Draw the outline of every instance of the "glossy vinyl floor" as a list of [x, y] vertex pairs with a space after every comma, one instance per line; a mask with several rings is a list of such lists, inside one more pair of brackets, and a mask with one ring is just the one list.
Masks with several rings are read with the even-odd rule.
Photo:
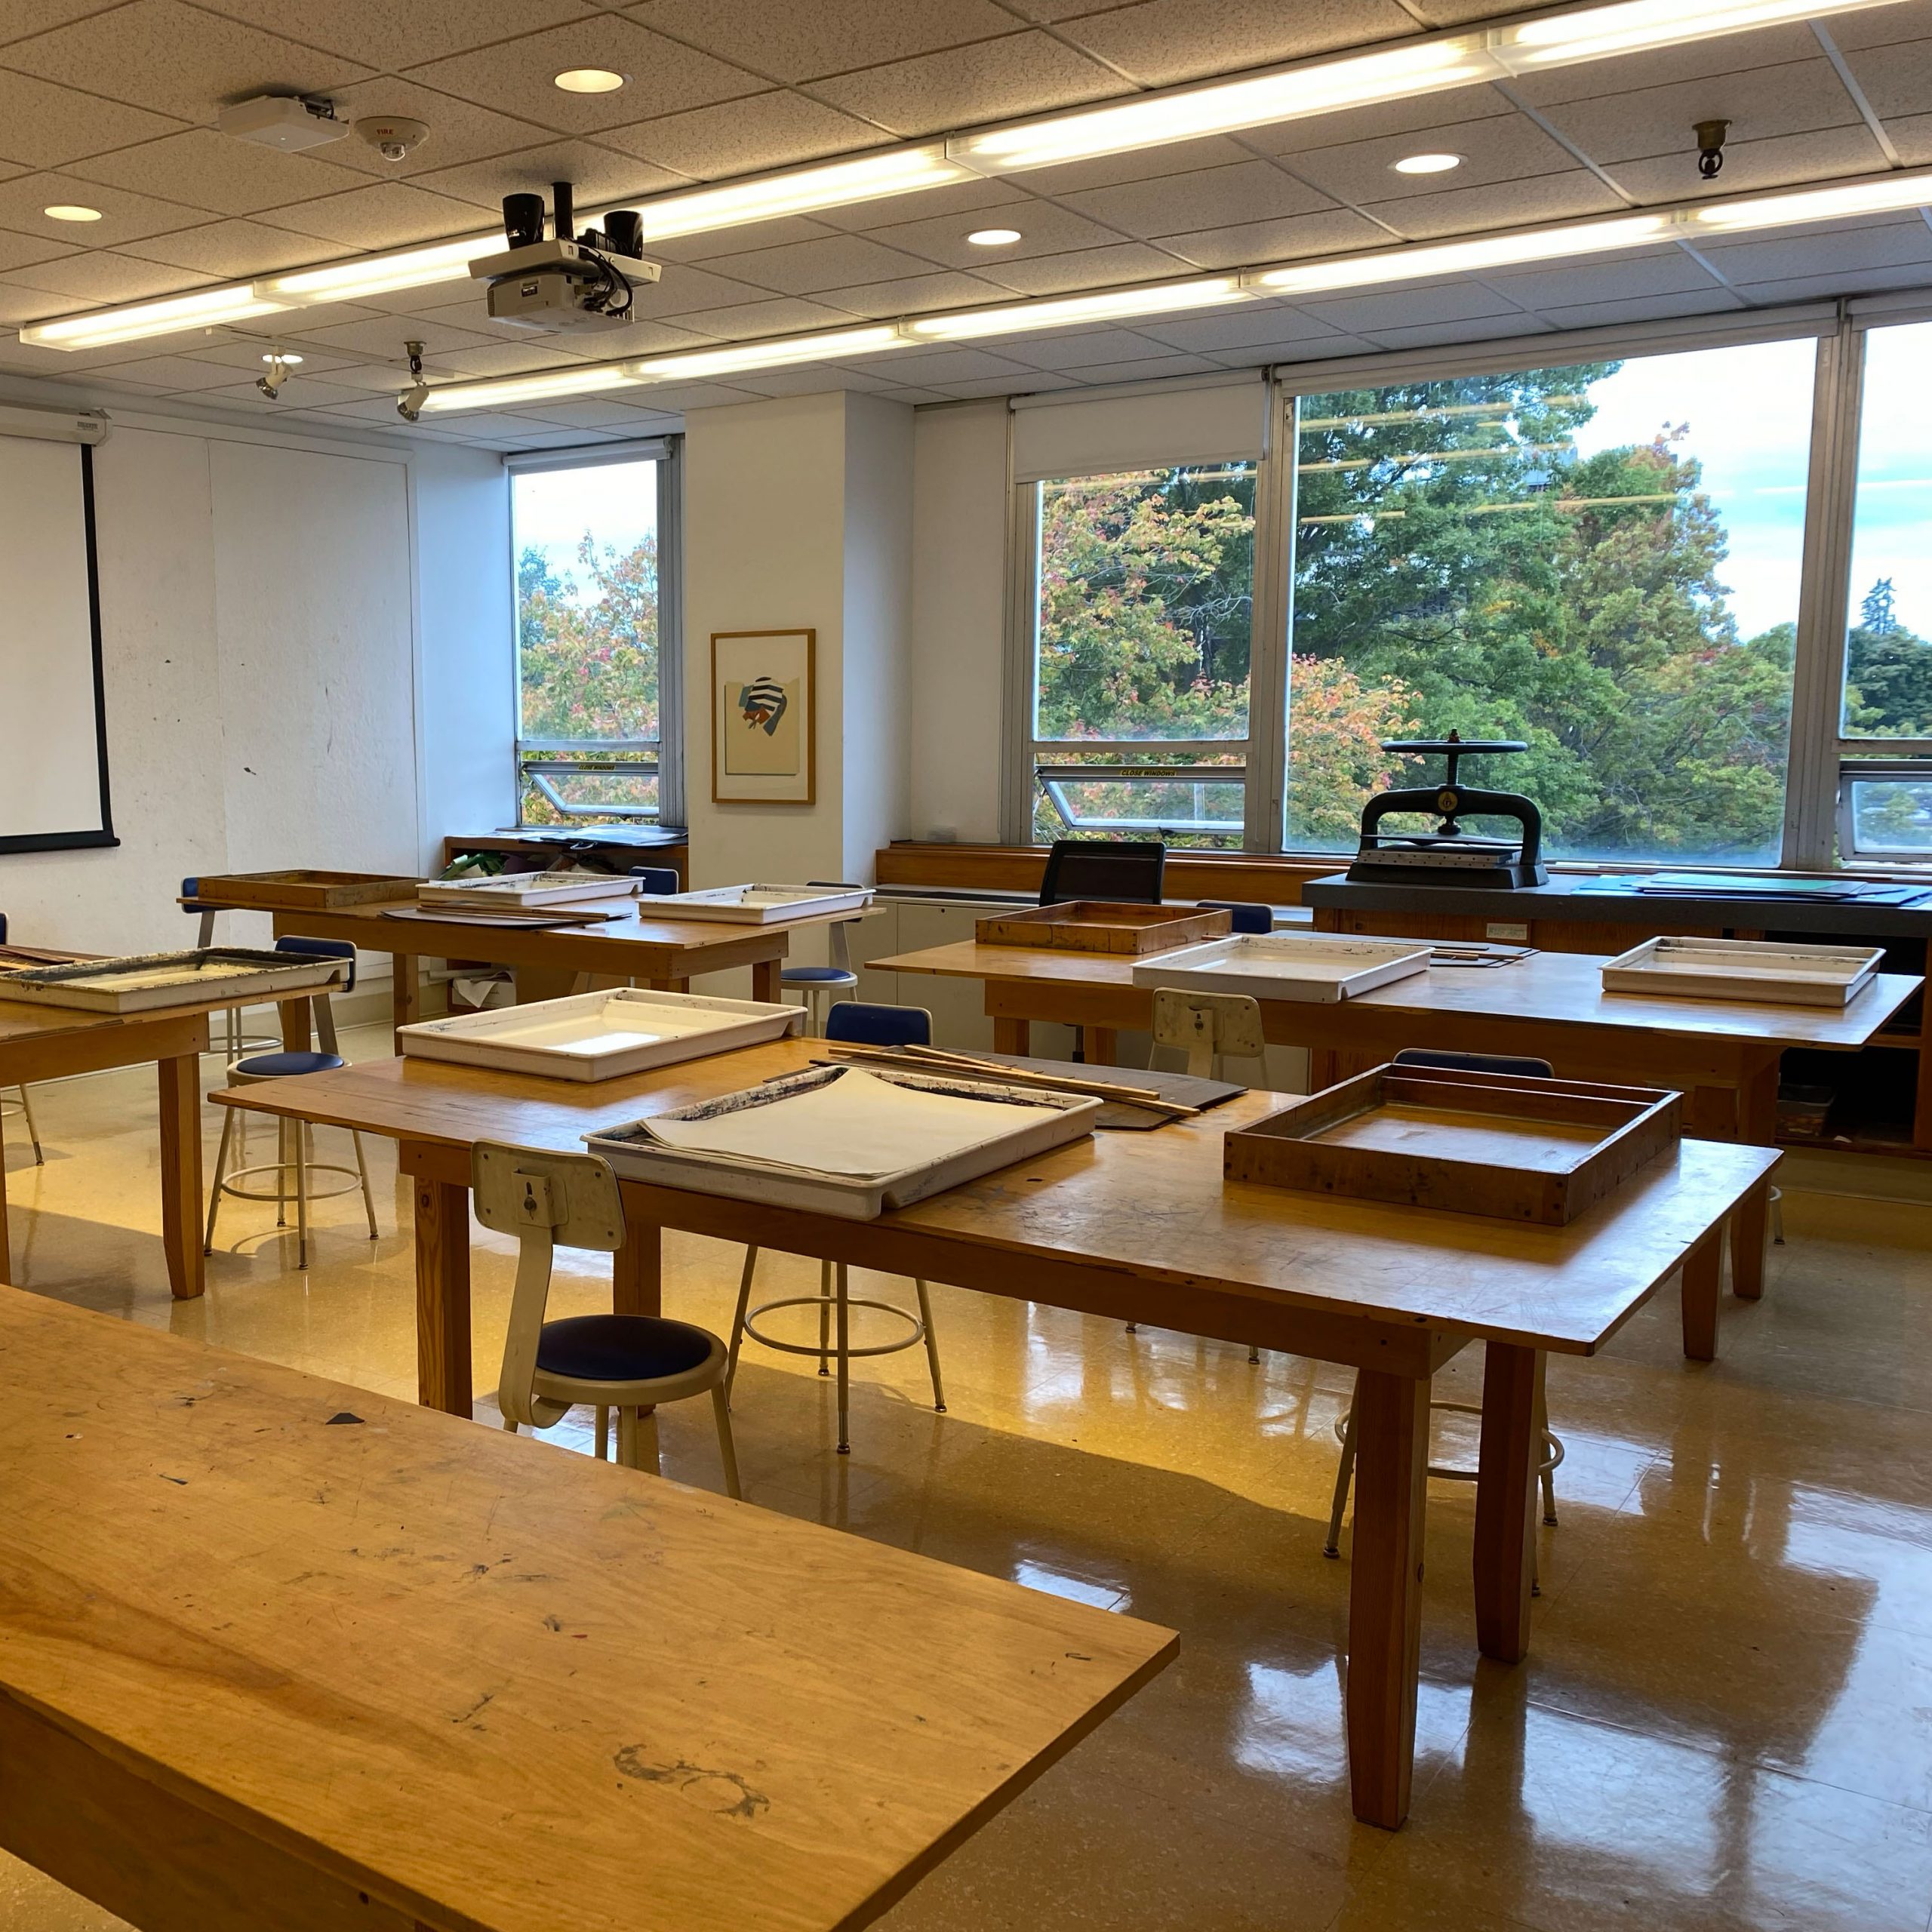
[[[1927, 1932], [1932, 1902], [1932, 1208], [1794, 1192], [1762, 1306], [1724, 1305], [1718, 1365], [1683, 1362], [1673, 1291], [1657, 1300], [1598, 1360], [1552, 1365], [1550, 1412], [1568, 1452], [1558, 1477], [1561, 1526], [1543, 1530], [1533, 1655], [1514, 1670], [1477, 1660], [1469, 1577], [1472, 1491], [1432, 1482], [1417, 1772], [1411, 1821], [1395, 1835], [1356, 1825], [1349, 1815], [1340, 1714], [1348, 1565], [1321, 1556], [1348, 1373], [1287, 1356], [1250, 1366], [1242, 1350], [935, 1287], [949, 1414], [936, 1417], [917, 1350], [857, 1368], [851, 1457], [832, 1454], [831, 1386], [808, 1363], [753, 1352], [736, 1404], [746, 1494], [753, 1502], [1177, 1627], [1182, 1658], [886, 1916], [891, 1932], [1151, 1931], [1642, 1930]], [[37, 1291], [405, 1398], [414, 1389], [408, 1208], [387, 1143], [371, 1143], [383, 1235], [371, 1243], [352, 1196], [322, 1208], [306, 1276], [265, 1208], [227, 1207], [205, 1300], [171, 1303], [160, 1254], [152, 1074], [140, 1069], [35, 1089], [47, 1164], [33, 1168], [17, 1119], [6, 1123], [17, 1280]], [[666, 1312], [724, 1328], [740, 1251], [694, 1238], [669, 1240]], [[0, 1859], [0, 1924], [11, 1932], [94, 1932], [117, 1922], [24, 1867]], [[512, 1272], [506, 1244], [478, 1233], [475, 1361], [486, 1383], [499, 1350]], [[718, 1487], [708, 1404], [686, 1403], [662, 1418], [666, 1472]], [[559, 1275], [555, 1312], [608, 1307], [608, 1275], [587, 1255]], [[761, 1281], [773, 1294], [808, 1292], [813, 1265], [772, 1256]], [[1481, 1352], [1471, 1350], [1441, 1377], [1439, 1395], [1475, 1393]], [[1441, 1418], [1438, 1457], [1469, 1458], [1472, 1420]], [[909, 1284], [869, 1277], [855, 1291], [909, 1297]], [[568, 1424], [552, 1438], [583, 1450], [588, 1432]]]

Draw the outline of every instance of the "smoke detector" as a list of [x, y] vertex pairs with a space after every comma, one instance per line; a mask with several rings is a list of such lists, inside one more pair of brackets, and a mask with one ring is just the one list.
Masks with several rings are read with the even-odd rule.
[[354, 123], [354, 131], [361, 139], [377, 149], [383, 159], [394, 163], [403, 160], [427, 138], [430, 131], [426, 123], [414, 119], [391, 115], [362, 118]]
[[315, 97], [264, 95], [223, 107], [217, 115], [217, 127], [223, 134], [286, 152], [299, 152], [345, 138], [350, 131], [347, 123], [336, 120], [332, 102]]

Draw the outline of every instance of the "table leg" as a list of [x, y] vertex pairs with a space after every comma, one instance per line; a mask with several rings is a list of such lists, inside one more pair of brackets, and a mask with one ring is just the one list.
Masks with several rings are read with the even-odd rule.
[[1777, 1133], [1777, 1105], [1781, 1056], [1773, 1051], [1744, 1075], [1737, 1097], [1737, 1137], [1743, 1143], [1758, 1146], [1775, 1145]]
[[279, 1020], [284, 1051], [290, 1052], [309, 1051], [312, 1043], [312, 1008], [308, 998], [284, 1000], [279, 1004]]
[[201, 1094], [198, 1054], [162, 1059], [157, 1062], [164, 1243], [171, 1291], [176, 1299], [189, 1299], [202, 1295], [206, 1284], [202, 1247], [202, 1145], [200, 1128]]
[[774, 959], [754, 962], [752, 967], [752, 997], [755, 1001], [768, 1003], [780, 1003], [782, 995], [782, 960]]
[[1484, 1656], [1510, 1664], [1521, 1660], [1528, 1649], [1534, 1565], [1534, 1509], [1543, 1446], [1538, 1420], [1543, 1361], [1540, 1351], [1491, 1340], [1486, 1346], [1473, 1564], [1479, 1647]]
[[1730, 1218], [1732, 1292], [1740, 1299], [1757, 1300], [1763, 1295], [1769, 1230], [1770, 1182], [1767, 1179], [1751, 1189], [1740, 1201]]
[[1721, 1226], [1710, 1229], [1688, 1252], [1682, 1265], [1681, 1277], [1681, 1316], [1684, 1354], [1690, 1359], [1708, 1362], [1715, 1358], [1723, 1236]]
[[1339, 1081], [1339, 1054], [1331, 1049], [1311, 1047], [1309, 1050], [1308, 1088], [1310, 1094], [1321, 1092]]
[[392, 1027], [398, 1028], [416, 1023], [421, 1017], [421, 998], [420, 961], [417, 955], [392, 954]]
[[417, 1275], [419, 1402], [466, 1418], [472, 1414], [469, 1202], [468, 1189], [461, 1185], [417, 1176], [414, 1185], [414, 1233]]
[[11, 1284], [12, 1281], [11, 1258], [11, 1241], [4, 1160], [0, 1160], [0, 1284]]
[[645, 1223], [626, 1217], [625, 1244], [613, 1254], [613, 1309], [618, 1314], [657, 1316], [662, 1313], [662, 1229], [655, 1223]]
[[1347, 1682], [1347, 1727], [1354, 1813], [1362, 1821], [1393, 1829], [1407, 1812], [1412, 1777], [1419, 1665], [1429, 1385], [1427, 1381], [1364, 1370], [1358, 1375], [1355, 1400], [1356, 1463]]
[[1118, 1064], [1118, 1029], [1087, 1026], [1081, 1029], [1087, 1061], [1089, 1064], [1109, 1066]]
[[995, 1017], [994, 1020], [994, 1050], [997, 1052], [1024, 1057], [1030, 1054], [1030, 1022], [1024, 1019]]

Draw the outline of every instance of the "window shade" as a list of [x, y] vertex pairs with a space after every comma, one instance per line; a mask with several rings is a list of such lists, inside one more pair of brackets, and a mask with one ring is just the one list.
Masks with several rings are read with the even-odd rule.
[[1014, 478], [1018, 482], [1091, 475], [1189, 463], [1259, 458], [1264, 437], [1266, 386], [1257, 374], [1231, 383], [1184, 386], [1149, 386], [1134, 392], [1068, 399], [1029, 398], [1014, 408], [1013, 441]]

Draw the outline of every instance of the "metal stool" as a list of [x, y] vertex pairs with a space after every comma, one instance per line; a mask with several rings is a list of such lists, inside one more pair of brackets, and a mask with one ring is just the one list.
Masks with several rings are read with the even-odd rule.
[[[219, 1206], [223, 1196], [276, 1204], [278, 1229], [287, 1227], [286, 1208], [292, 1199], [297, 1211], [298, 1269], [308, 1266], [308, 1212], [310, 1202], [336, 1198], [359, 1188], [365, 1201], [371, 1240], [380, 1238], [361, 1134], [351, 1129], [355, 1166], [314, 1161], [308, 1150], [313, 1130], [305, 1122], [279, 1118], [275, 1161], [227, 1168], [238, 1109], [226, 1109], [211, 1192], [204, 1253], [213, 1254]], [[338, 1069], [347, 1064], [340, 1054], [328, 995], [324, 991], [309, 1001], [321, 1051], [278, 1051], [238, 1059], [226, 1069], [229, 1084], [239, 1087]], [[354, 947], [345, 943], [285, 937], [276, 942], [276, 951], [348, 961], [344, 990], [352, 989], [355, 980]], [[318, 1191], [309, 1185], [313, 1173], [340, 1176], [342, 1183]], [[274, 1175], [273, 1188], [238, 1185], [257, 1175]], [[293, 1174], [292, 1192], [285, 1177]]]
[[632, 1469], [657, 1468], [656, 1405], [707, 1392], [711, 1394], [727, 1493], [741, 1495], [725, 1385], [728, 1358], [719, 1339], [697, 1325], [643, 1315], [602, 1315], [544, 1321], [555, 1246], [614, 1252], [624, 1241], [624, 1218], [614, 1172], [597, 1155], [557, 1153], [483, 1141], [472, 1149], [472, 1192], [477, 1217], [485, 1226], [518, 1239], [518, 1263], [497, 1395], [506, 1430], [551, 1428], [578, 1403], [596, 1407], [598, 1458], [608, 1457], [609, 1411], [618, 1411], [618, 1461]]
[[[245, 1032], [242, 1008], [226, 1009], [221, 1016], [225, 1038], [211, 1050], [221, 1052], [231, 1061], [249, 1054], [278, 1050], [281, 1042], [272, 1035], [251, 1035]], [[216, 909], [198, 904], [199, 880], [190, 875], [182, 879], [180, 896], [184, 911], [198, 918], [196, 946], [204, 949], [214, 944]]]
[[9, 1116], [23, 1117], [29, 1134], [35, 1165], [45, 1165], [44, 1154], [38, 1136], [28, 1088], [24, 1084], [14, 1089], [14, 1098], [0, 1100], [0, 1119]]
[[[807, 1032], [813, 1037], [826, 1037], [826, 1018], [832, 1002], [857, 989], [858, 978], [850, 959], [845, 921], [830, 925], [828, 940], [832, 963], [826, 966], [786, 964], [780, 968], [781, 988], [798, 990], [808, 1011]], [[842, 884], [836, 881], [809, 881], [809, 884], [832, 887]]]
[[[828, 1375], [835, 1361], [838, 1380], [838, 1454], [848, 1454], [849, 1366], [851, 1358], [894, 1354], [924, 1343], [937, 1414], [946, 1410], [927, 1283], [915, 1279], [918, 1314], [892, 1303], [849, 1296], [847, 1264], [821, 1261], [819, 1294], [789, 1297], [750, 1307], [750, 1296], [760, 1250], [754, 1246], [747, 1249], [730, 1340], [725, 1387], [728, 1397], [746, 1336], [778, 1352], [819, 1357], [820, 1375]], [[824, 1037], [829, 1040], [886, 1047], [931, 1044], [931, 1017], [925, 1009], [841, 1001], [830, 1008]], [[792, 1307], [817, 1308], [819, 1313], [819, 1340], [816, 1346], [778, 1340], [759, 1331], [755, 1322], [769, 1312]], [[879, 1310], [908, 1324], [908, 1334], [875, 1346], [854, 1346], [850, 1341], [850, 1310], [855, 1307]]]

